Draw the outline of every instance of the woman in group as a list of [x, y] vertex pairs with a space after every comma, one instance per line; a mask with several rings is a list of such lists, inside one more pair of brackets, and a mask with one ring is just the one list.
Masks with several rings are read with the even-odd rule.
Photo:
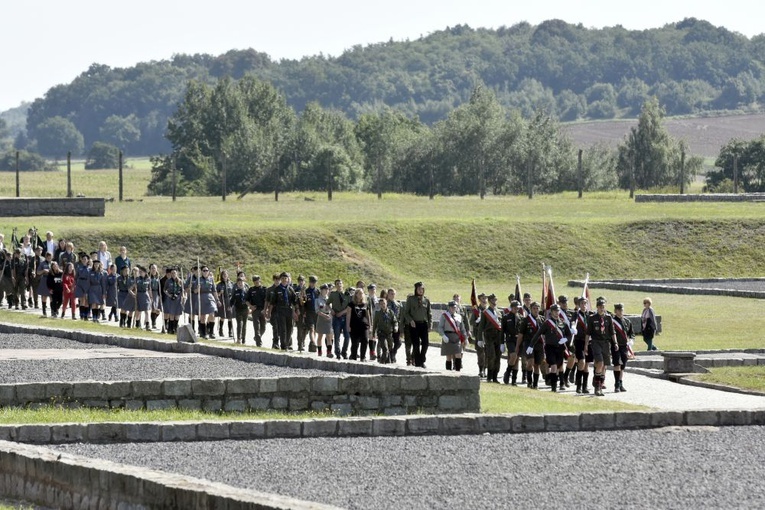
[[468, 334], [464, 321], [459, 311], [459, 304], [455, 301], [449, 301], [447, 310], [441, 315], [438, 325], [438, 331], [442, 338], [441, 349], [441, 355], [446, 357], [445, 370], [453, 370], [460, 371], [462, 367], [462, 358], [464, 346], [467, 341]]
[[74, 264], [70, 262], [66, 264], [66, 269], [62, 277], [62, 288], [63, 304], [61, 318], [65, 318], [65, 314], [67, 305], [71, 308], [72, 320], [77, 320], [75, 313], [75, 277]]
[[130, 327], [129, 319], [132, 315], [134, 304], [130, 290], [132, 286], [131, 276], [129, 274], [129, 269], [127, 266], [123, 266], [118, 272], [119, 274], [117, 278], [117, 305], [120, 311], [120, 327]]
[[58, 312], [63, 300], [63, 274], [57, 262], [53, 261], [50, 266], [50, 270], [46, 278], [48, 291], [49, 291], [51, 299], [51, 317], [58, 317]]
[[179, 318], [183, 312], [182, 304], [183, 300], [183, 285], [178, 275], [177, 269], [173, 268], [169, 276], [165, 282], [163, 292], [164, 296], [163, 307], [165, 318], [168, 322], [167, 333], [172, 334], [177, 333]]
[[151, 302], [150, 293], [150, 281], [147, 269], [141, 265], [137, 269], [138, 274], [134, 281], [133, 287], [136, 300], [136, 305], [135, 328], [141, 328], [141, 318], [143, 317], [145, 328], [148, 332], [151, 328], [149, 315]]
[[105, 301], [107, 290], [107, 278], [106, 274], [103, 270], [101, 261], [97, 259], [92, 262], [92, 267], [89, 273], [89, 284], [88, 288], [87, 301], [90, 305], [92, 312], [92, 322], [99, 322], [100, 310]]
[[328, 300], [329, 290], [328, 284], [322, 284], [320, 287], [320, 293], [316, 300], [317, 320], [316, 326], [317, 342], [317, 350], [318, 356], [322, 356], [322, 346], [326, 345], [326, 353], [328, 358], [333, 358], [332, 349], [333, 340], [332, 333], [332, 310]]
[[111, 253], [107, 250], [107, 243], [104, 241], [99, 241], [99, 248], [97, 254], [97, 258], [102, 262], [102, 268], [107, 269], [113, 263]]
[[652, 299], [649, 297], [645, 297], [643, 301], [644, 309], [641, 316], [642, 335], [644, 340], [647, 345], [647, 351], [659, 350], [653, 343], [653, 339], [658, 329], [658, 326], [655, 313], [652, 307]]
[[115, 264], [109, 264], [106, 278], [107, 282], [106, 301], [106, 306], [110, 307], [110, 312], [106, 320], [112, 320], [117, 321], [118, 290], [117, 285], [117, 280], [118, 276], [116, 273], [116, 268]]
[[347, 323], [349, 328], [349, 333], [351, 341], [351, 354], [349, 358], [353, 360], [360, 359], [362, 362], [366, 360], [366, 353], [368, 342], [368, 335], [371, 325], [370, 309], [367, 307], [366, 298], [363, 288], [356, 288], [353, 294], [351, 303], [346, 310]]
[[231, 300], [231, 296], [233, 292], [233, 284], [230, 280], [227, 270], [222, 270], [219, 277], [219, 281], [216, 287], [216, 291], [219, 303], [218, 309], [216, 313], [218, 317], [218, 336], [222, 338], [224, 336], [223, 329], [224, 321], [227, 321], [229, 337], [233, 337], [232, 311]]
[[214, 330], [215, 324], [215, 314], [218, 308], [218, 301], [214, 279], [207, 266], [201, 266], [201, 274], [198, 281], [198, 297], [200, 305], [199, 308], [200, 336], [203, 338], [216, 339]]
[[161, 302], [162, 292], [160, 281], [161, 278], [156, 265], [152, 263], [149, 267], [148, 277], [149, 285], [150, 304], [151, 326], [152, 329], [156, 329], [156, 321], [158, 316], [161, 312], [163, 303]]
[[60, 268], [62, 267], [59, 262], [61, 254], [67, 251], [67, 242], [65, 238], [59, 239], [55, 250], [53, 254], [53, 261], [57, 262]]
[[44, 257], [37, 266], [36, 275], [39, 281], [36, 289], [37, 294], [40, 298], [42, 306], [42, 315], [47, 317], [47, 298], [51, 295], [48, 286], [48, 275], [49, 275], [52, 263], [52, 253], [46, 252]]

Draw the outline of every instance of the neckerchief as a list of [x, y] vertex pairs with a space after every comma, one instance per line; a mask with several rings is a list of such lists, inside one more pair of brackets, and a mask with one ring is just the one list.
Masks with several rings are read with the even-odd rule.
[[533, 316], [534, 315], [529, 314], [527, 318], [529, 319], [529, 322], [531, 326], [532, 332], [535, 332], [538, 328], [539, 327], [537, 321]]
[[618, 319], [619, 318], [615, 318], [612, 322], [616, 330], [625, 341], [628, 340], [626, 333], [622, 325]]

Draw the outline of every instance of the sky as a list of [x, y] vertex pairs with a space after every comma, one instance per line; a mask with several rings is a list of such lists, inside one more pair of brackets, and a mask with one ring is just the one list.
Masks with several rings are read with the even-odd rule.
[[616, 2], [612, 0], [514, 0], [391, 0], [372, 2], [361, 0], [295, 0], [291, 1], [229, 0], [133, 0], [125, 3], [102, 0], [3, 0], [0, 6], [0, 112], [44, 95], [51, 86], [69, 82], [94, 63], [124, 68], [145, 61], [167, 59], [178, 53], [207, 53], [217, 55], [232, 49], [252, 48], [270, 55], [273, 59], [294, 58], [318, 54], [337, 56], [350, 47], [384, 41], [414, 39], [457, 24], [489, 28], [513, 25], [524, 20], [534, 25], [551, 18], [592, 27], [621, 25], [628, 29], [655, 28], [690, 17], [696, 17], [751, 37], [764, 32], [760, 16], [752, 15], [752, 0], [728, 0], [723, 2], [676, 0], [644, 0], [640, 2]]

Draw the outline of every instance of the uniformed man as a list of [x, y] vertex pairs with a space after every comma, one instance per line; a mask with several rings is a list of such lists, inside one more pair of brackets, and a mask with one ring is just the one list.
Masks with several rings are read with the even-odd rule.
[[[396, 318], [398, 323], [398, 328], [392, 333], [393, 341], [393, 346], [390, 355], [390, 363], [396, 363], [396, 355], [401, 345], [401, 336], [402, 330], [406, 327], [402, 311], [404, 310], [401, 302], [396, 299], [396, 289], [390, 288], [386, 292], [387, 308], [393, 313]], [[407, 359], [410, 360], [411, 356], [410, 351], [407, 351]]]
[[[328, 301], [333, 313], [332, 325], [334, 337], [334, 341], [335, 357], [340, 359], [341, 355], [343, 359], [347, 359], [347, 353], [350, 340], [348, 327], [346, 310], [350, 302], [348, 295], [344, 291], [344, 285], [342, 279], [336, 279], [334, 283], [334, 289], [329, 293]], [[339, 341], [342, 334], [343, 342]]]
[[[231, 294], [229, 303], [234, 312], [236, 323], [236, 333], [235, 342], [245, 344], [246, 328], [249, 314], [248, 297], [248, 291], [242, 278], [237, 278], [235, 287]], [[254, 326], [257, 328], [257, 324]]]
[[488, 303], [488, 307], [482, 311], [478, 329], [478, 337], [483, 339], [485, 343], [486, 365], [486, 381], [498, 383], [498, 373], [500, 369], [501, 353], [504, 340], [502, 329], [502, 314], [497, 305], [497, 296], [493, 293], [487, 297]]
[[[519, 312], [521, 318], [527, 317], [530, 313], [530, 306], [532, 302], [532, 297], [529, 292], [524, 293], [522, 298], [523, 304]], [[523, 367], [522, 374], [522, 378], [521, 382], [522, 384], [527, 382], [527, 372], [526, 368], [527, 362], [527, 358], [525, 348], [520, 348], [520, 366]]]
[[614, 305], [613, 324], [616, 336], [617, 344], [613, 352], [613, 358], [615, 387], [615, 392], [625, 392], [626, 390], [623, 385], [623, 377], [629, 355], [629, 350], [634, 341], [635, 336], [631, 321], [624, 316], [624, 306], [621, 302]]
[[[374, 323], [374, 318], [375, 314], [379, 308], [378, 302], [380, 301], [376, 293], [376, 286], [374, 283], [370, 283], [367, 287], [366, 305], [371, 317], [371, 322]], [[378, 347], [376, 335], [376, 330], [372, 329], [369, 333], [370, 336], [369, 341], [369, 345], [370, 361], [375, 361], [378, 355], [379, 348]]]
[[305, 330], [309, 337], [309, 352], [315, 352], [317, 348], [316, 341], [316, 326], [318, 317], [317, 306], [317, 300], [320, 294], [320, 290], [317, 286], [318, 278], [314, 275], [309, 275], [308, 280], [308, 286], [304, 290], [303, 305]]
[[276, 337], [279, 343], [280, 350], [292, 350], [292, 340], [290, 335], [292, 328], [292, 323], [295, 317], [298, 299], [293, 287], [289, 284], [290, 278], [290, 273], [283, 272], [279, 275], [280, 283], [271, 293], [271, 299], [267, 313], [267, 317], [275, 317], [274, 322], [276, 326]]
[[558, 368], [558, 379], [561, 391], [564, 387], [568, 388], [573, 379], [573, 371], [576, 365], [576, 358], [573, 353], [574, 352], [573, 339], [576, 333], [576, 328], [575, 323], [571, 321], [574, 317], [574, 312], [568, 309], [568, 299], [566, 295], [559, 295], [557, 303], [559, 306], [559, 317], [568, 326], [570, 333], [568, 336], [568, 341], [560, 347], [563, 355], [563, 360]]
[[393, 349], [393, 333], [398, 330], [398, 319], [393, 311], [388, 309], [388, 303], [386, 299], [381, 299], [378, 304], [379, 308], [373, 319], [373, 331], [380, 345], [381, 350], [380, 363], [390, 363], [390, 354]]
[[414, 286], [414, 295], [408, 297], [404, 312], [411, 333], [413, 362], [416, 367], [426, 368], [426, 356], [429, 344], [428, 335], [432, 318], [430, 300], [424, 295], [425, 289], [423, 282], [417, 282]]
[[542, 319], [539, 315], [540, 307], [536, 301], [529, 304], [529, 314], [522, 320], [518, 330], [517, 341], [521, 344], [521, 348], [526, 354], [527, 362], [525, 367], [527, 387], [537, 389], [540, 372], [540, 368], [544, 355], [544, 349], [541, 341], [532, 346], [532, 339], [539, 329], [541, 325], [540, 323]]
[[557, 387], [558, 371], [563, 362], [563, 352], [561, 347], [565, 345], [571, 335], [570, 328], [560, 316], [560, 307], [556, 302], [549, 308], [549, 315], [547, 319], [543, 321], [532, 338], [530, 348], [533, 348], [543, 340], [545, 356], [549, 369], [549, 380], [552, 392], [557, 392]]
[[253, 322], [254, 334], [254, 339], [257, 347], [262, 346], [262, 336], [265, 332], [266, 326], [266, 322], [265, 313], [267, 305], [266, 296], [266, 289], [262, 284], [260, 275], [252, 275], [252, 285], [247, 292], [247, 301]]
[[0, 302], [4, 296], [6, 298], [9, 310], [13, 307], [13, 293], [14, 289], [12, 279], [13, 281], [12, 272], [12, 255], [3, 249], [0, 249]]
[[23, 310], [27, 310], [27, 305], [25, 292], [28, 282], [28, 264], [27, 259], [22, 253], [21, 248], [15, 248], [11, 262], [11, 280], [12, 280], [15, 309], [19, 310], [19, 302]]
[[596, 396], [604, 396], [603, 387], [605, 379], [605, 373], [606, 367], [611, 365], [611, 353], [616, 343], [616, 338], [614, 330], [612, 317], [605, 311], [606, 300], [603, 298], [598, 298], [596, 302], [597, 312], [593, 314], [588, 318], [587, 331], [587, 343], [592, 346], [593, 356], [595, 364], [595, 374], [593, 380], [593, 384]]
[[472, 335], [475, 343], [475, 347], [479, 372], [479, 377], [483, 378], [485, 372], [486, 362], [485, 341], [480, 334], [478, 326], [479, 326], [483, 312], [488, 306], [487, 297], [485, 293], [481, 293], [477, 296], [479, 303], [473, 310], [471, 324], [472, 322]]
[[90, 258], [85, 252], [79, 252], [79, 263], [75, 265], [76, 281], [75, 292], [75, 296], [78, 300], [79, 311], [80, 319], [87, 320], [90, 312], [89, 304], [87, 299], [89, 287], [91, 265]]
[[586, 310], [587, 306], [587, 301], [585, 297], [581, 297], [575, 302], [577, 306], [572, 323], [575, 324], [576, 332], [574, 336], [574, 351], [577, 364], [575, 377], [576, 389], [577, 393], [589, 394], [588, 384], [589, 374], [589, 364], [593, 362], [592, 349], [586, 345], [588, 314]]
[[298, 298], [296, 309], [296, 315], [295, 324], [297, 332], [297, 336], [298, 352], [304, 352], [304, 347], [305, 339], [307, 335], [308, 331], [305, 325], [305, 303], [306, 299], [305, 290], [306, 289], [305, 278], [301, 273], [297, 279], [297, 284], [293, 284], [292, 286]]
[[502, 331], [506, 348], [505, 351], [508, 357], [508, 363], [502, 380], [506, 384], [517, 385], [517, 378], [519, 367], [519, 358], [520, 344], [517, 340], [518, 328], [520, 324], [521, 318], [518, 312], [521, 306], [520, 302], [514, 299], [514, 295], [512, 294], [507, 297], [510, 301], [510, 306], [503, 311], [502, 320]]
[[[280, 349], [276, 327], [276, 316], [265, 314], [268, 316], [267, 321], [272, 327], [272, 349]], [[267, 307], [269, 303], [270, 304], [273, 297], [273, 293], [280, 283], [280, 275], [276, 273], [272, 275], [272, 285], [266, 289], [266, 299]]]

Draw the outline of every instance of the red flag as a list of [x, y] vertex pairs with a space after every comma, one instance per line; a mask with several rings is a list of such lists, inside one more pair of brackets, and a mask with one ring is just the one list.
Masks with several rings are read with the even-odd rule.
[[552, 270], [548, 266], [548, 281], [547, 292], [545, 306], [548, 311], [552, 305], [556, 302], [556, 296], [552, 276]]
[[471, 305], [473, 309], [474, 316], [477, 318], [478, 316], [478, 303], [476, 287], [475, 279], [472, 279], [471, 298]]

